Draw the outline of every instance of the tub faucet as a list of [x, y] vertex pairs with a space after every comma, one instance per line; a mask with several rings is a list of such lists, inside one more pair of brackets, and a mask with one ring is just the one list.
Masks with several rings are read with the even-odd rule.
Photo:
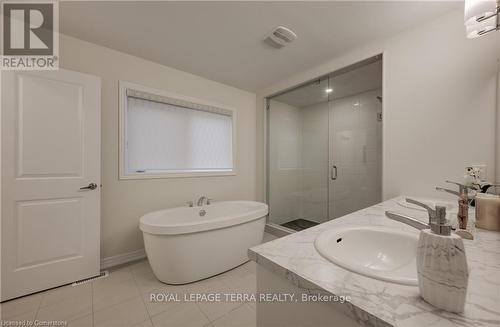
[[207, 197], [206, 196], [202, 196], [198, 199], [197, 204], [197, 206], [203, 206], [203, 205], [205, 201], [208, 205], [209, 203], [209, 201]]
[[425, 204], [415, 200], [406, 197], [406, 202], [411, 203], [417, 205], [426, 209], [428, 213], [429, 221], [428, 223], [424, 223], [414, 218], [409, 216], [396, 213], [390, 211], [386, 211], [385, 215], [390, 219], [406, 224], [419, 230], [427, 229], [431, 229], [435, 234], [442, 235], [450, 235], [451, 231], [451, 226], [447, 223], [446, 216], [446, 207], [441, 206], [437, 206], [433, 208]]

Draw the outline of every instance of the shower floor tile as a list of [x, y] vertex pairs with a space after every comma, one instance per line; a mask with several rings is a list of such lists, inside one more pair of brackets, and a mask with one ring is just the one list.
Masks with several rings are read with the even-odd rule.
[[281, 226], [292, 229], [298, 231], [300, 231], [318, 225], [319, 223], [312, 221], [304, 219], [296, 219], [289, 222], [281, 224]]

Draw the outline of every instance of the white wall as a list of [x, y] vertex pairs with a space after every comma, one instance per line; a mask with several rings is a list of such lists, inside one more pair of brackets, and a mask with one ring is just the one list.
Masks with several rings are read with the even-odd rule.
[[257, 186], [259, 199], [265, 197], [263, 101], [264, 97], [383, 52], [384, 56], [384, 133], [383, 182], [385, 199], [401, 194], [434, 197], [448, 197], [433, 190], [436, 185], [443, 185], [446, 179], [460, 180], [465, 166], [476, 163], [485, 163], [488, 167], [488, 179], [494, 179], [495, 153], [496, 61], [500, 56], [500, 32], [496, 32], [478, 39], [468, 40], [465, 36], [462, 10], [457, 10], [419, 27], [385, 39], [378, 40], [333, 59], [328, 62], [281, 81], [259, 92], [257, 99], [258, 129]]
[[[61, 67], [102, 77], [102, 178], [101, 255], [104, 258], [129, 252], [143, 248], [142, 235], [138, 227], [140, 216], [148, 212], [165, 208], [185, 205], [186, 201], [193, 200], [201, 195], [206, 195], [217, 200], [244, 199], [251, 200], [255, 199], [255, 151], [256, 125], [255, 116], [256, 98], [255, 94], [244, 91], [132, 56], [63, 35], [61, 35], [60, 49]], [[151, 87], [218, 103], [237, 109], [237, 139], [236, 156], [237, 176], [138, 180], [118, 180], [118, 80], [124, 80]]]

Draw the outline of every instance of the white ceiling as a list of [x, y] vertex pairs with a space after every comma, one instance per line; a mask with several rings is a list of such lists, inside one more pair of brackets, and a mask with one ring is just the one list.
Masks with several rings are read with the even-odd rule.
[[[288, 104], [297, 107], [304, 107], [319, 103], [337, 99], [349, 96], [371, 90], [382, 88], [382, 61], [380, 60], [354, 69], [341, 74], [330, 77], [326, 77], [290, 91], [275, 97], [274, 100]], [[326, 93], [327, 88], [333, 89], [332, 93]]]
[[[396, 33], [436, 17], [461, 6], [461, 2], [439, 1], [343, 2], [165, 2], [160, 1], [144, 2], [119, 1], [103, 2], [84, 1], [80, 2], [60, 2], [60, 26], [63, 33], [91, 42], [246, 90], [257, 91], [293, 74], [303, 71], [373, 39]], [[263, 42], [263, 37], [279, 24], [288, 27], [297, 33], [299, 39], [287, 47], [277, 50]]]

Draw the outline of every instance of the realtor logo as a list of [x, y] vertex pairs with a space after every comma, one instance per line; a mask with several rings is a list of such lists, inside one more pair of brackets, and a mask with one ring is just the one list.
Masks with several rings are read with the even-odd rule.
[[2, 3], [2, 25], [3, 29], [2, 38], [2, 55], [0, 68], [8, 70], [49, 70], [58, 68], [58, 2], [15, 2], [9, 1]]

